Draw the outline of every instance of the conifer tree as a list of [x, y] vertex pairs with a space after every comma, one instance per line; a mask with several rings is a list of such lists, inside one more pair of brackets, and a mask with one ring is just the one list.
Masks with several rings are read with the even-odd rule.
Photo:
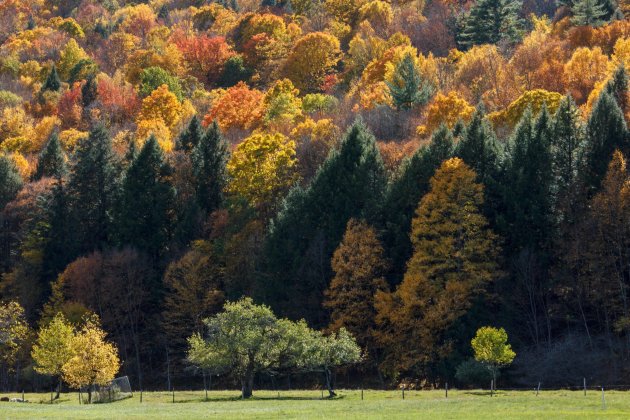
[[41, 88], [41, 92], [47, 91], [59, 91], [61, 87], [61, 81], [59, 76], [55, 65], [53, 65], [44, 83]]
[[571, 18], [572, 23], [578, 26], [591, 26], [595, 27], [600, 26], [605, 23], [607, 12], [605, 5], [601, 0], [575, 0], [571, 8], [573, 15], [572, 20]]
[[13, 200], [23, 185], [23, 181], [13, 161], [6, 156], [0, 155], [0, 211], [12, 200]]
[[167, 248], [172, 232], [172, 227], [175, 217], [174, 210], [175, 190], [169, 180], [172, 170], [170, 166], [164, 159], [163, 153], [155, 137], [151, 135], [145, 143], [138, 155], [126, 172], [122, 187], [121, 198], [121, 207], [119, 220], [120, 228], [119, 232], [121, 245], [131, 245], [146, 252], [156, 264]]
[[352, 217], [366, 219], [369, 223], [376, 219], [386, 184], [385, 170], [374, 137], [362, 122], [358, 120], [347, 132], [338, 150], [332, 152], [319, 170], [308, 188], [294, 187], [285, 200], [283, 207], [273, 222], [266, 246], [268, 261], [265, 283], [262, 291], [283, 314], [298, 318], [304, 317], [313, 324], [322, 326], [328, 323], [319, 310], [324, 292], [332, 275], [329, 262], [344, 233], [347, 222]]
[[324, 306], [331, 311], [331, 321], [329, 325], [330, 330], [337, 331], [344, 327], [353, 335], [357, 342], [370, 356], [374, 356], [375, 347], [372, 338], [373, 331], [375, 324], [374, 296], [376, 292], [389, 290], [384, 278], [387, 267], [383, 248], [377, 237], [375, 230], [363, 221], [350, 219], [342, 241], [334, 253], [331, 263], [332, 269], [335, 273], [325, 294]]
[[630, 104], [628, 99], [630, 94], [628, 89], [630, 88], [628, 74], [624, 64], [622, 63], [615, 71], [612, 78], [606, 83], [605, 91], [614, 97], [623, 114], [626, 115], [630, 109]]
[[219, 208], [222, 202], [222, 193], [225, 187], [227, 181], [226, 176], [226, 165], [229, 155], [228, 149], [217, 123], [213, 122], [203, 136], [195, 146], [192, 152], [193, 171], [195, 178], [195, 188], [198, 205], [207, 212], [209, 213]]
[[87, 78], [85, 84], [81, 87], [82, 99], [82, 103], [84, 107], [87, 107], [93, 103], [96, 99], [98, 95], [97, 88], [96, 78], [94, 74], [90, 74]]
[[520, 37], [520, 33], [522, 29], [522, 21], [518, 15], [521, 9], [522, 3], [516, 0], [480, 0], [472, 7], [468, 16], [465, 20], [463, 30], [459, 35], [459, 41], [463, 46], [470, 47], [474, 45], [489, 44], [495, 44], [502, 40], [513, 42], [517, 41]]
[[76, 152], [76, 162], [72, 169], [68, 189], [73, 222], [75, 226], [74, 230], [77, 235], [78, 252], [82, 253], [100, 249], [111, 243], [113, 232], [113, 225], [112, 216], [118, 181], [116, 173], [116, 161], [109, 134], [102, 124], [98, 124], [91, 131], [88, 137], [80, 143]]
[[412, 253], [412, 247], [408, 233], [411, 227], [411, 222], [419, 201], [429, 189], [431, 178], [442, 163], [452, 156], [454, 147], [452, 135], [446, 126], [442, 125], [433, 134], [430, 145], [421, 148], [402, 164], [397, 175], [389, 186], [385, 195], [382, 211], [382, 219], [383, 241], [391, 262], [389, 277], [391, 284], [396, 285], [401, 281], [405, 270], [406, 264]]
[[428, 81], [423, 79], [415, 64], [414, 58], [409, 52], [396, 66], [392, 82], [386, 82], [394, 104], [397, 110], [409, 110], [416, 106], [426, 104], [433, 93], [433, 88]]
[[65, 155], [62, 149], [57, 133], [53, 131], [45, 147], [41, 152], [33, 179], [38, 180], [44, 177], [64, 178], [67, 173], [67, 168]]
[[628, 134], [625, 120], [620, 108], [614, 98], [605, 90], [600, 96], [589, 118], [586, 129], [585, 161], [582, 170], [582, 178], [587, 189], [587, 193], [592, 196], [599, 188], [602, 180], [605, 175], [607, 168], [614, 151], [618, 149], [623, 152], [628, 152]]
[[190, 152], [200, 143], [202, 138], [204, 135], [204, 131], [199, 119], [196, 114], [195, 116], [193, 116], [185, 130], [179, 135], [176, 145], [177, 149], [182, 150], [186, 152]]
[[491, 231], [481, 211], [483, 204], [483, 186], [475, 181], [476, 175], [460, 158], [453, 158], [444, 162], [431, 180], [431, 191], [422, 198], [412, 223], [411, 238], [413, 245], [413, 253], [402, 283], [394, 293], [378, 293], [376, 297], [377, 319], [380, 328], [377, 332], [377, 339], [387, 352], [383, 367], [392, 373], [408, 372], [428, 374], [429, 363], [447, 357], [451, 349], [445, 334], [453, 324], [465, 314], [471, 306], [474, 299], [483, 293], [487, 285], [497, 277], [499, 248], [497, 236]]

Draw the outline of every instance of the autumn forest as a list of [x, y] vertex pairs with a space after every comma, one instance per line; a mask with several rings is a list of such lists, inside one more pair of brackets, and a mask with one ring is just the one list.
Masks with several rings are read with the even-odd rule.
[[[58, 378], [41, 367], [44, 331], [60, 328], [50, 338], [58, 351], [61, 335], [77, 334], [76, 345], [88, 353], [93, 341], [108, 340], [103, 353], [135, 389], [165, 389], [201, 384], [203, 374], [191, 362], [195, 341], [221, 320], [214, 315], [258, 303], [306, 333], [355, 340], [361, 354], [357, 363], [326, 373], [326, 381], [351, 386], [389, 387], [408, 380], [426, 387], [488, 384], [488, 372], [472, 357], [471, 340], [484, 325], [505, 329], [517, 358], [500, 373], [502, 384], [520, 387], [574, 385], [583, 380], [622, 384], [630, 380], [630, 138], [630, 2], [620, 0], [0, 0], [0, 390], [49, 390]], [[320, 379], [281, 367], [250, 375], [259, 386], [309, 387]], [[229, 388], [234, 379], [222, 374], [211, 379]], [[70, 378], [80, 374], [57, 365], [56, 372]]]

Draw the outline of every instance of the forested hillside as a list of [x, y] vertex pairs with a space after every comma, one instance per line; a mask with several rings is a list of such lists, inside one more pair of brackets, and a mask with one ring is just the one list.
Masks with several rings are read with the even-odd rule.
[[203, 320], [219, 312], [225, 303], [246, 296], [269, 306], [278, 316], [300, 321], [327, 334], [346, 327], [363, 350], [363, 361], [337, 378], [351, 384], [391, 385], [407, 377], [427, 384], [473, 384], [478, 370], [469, 344], [479, 326], [505, 327], [517, 357], [503, 380], [516, 386], [576, 384], [585, 377], [610, 384], [630, 381], [630, 177], [626, 163], [630, 149], [629, 121], [630, 7], [628, 0], [357, 0], [0, 0], [0, 389], [48, 388], [50, 379], [35, 372], [31, 349], [38, 332], [59, 314], [88, 333], [96, 318], [118, 350], [122, 368], [135, 389], [199, 383], [201, 378], [186, 360], [188, 336], [205, 331]]

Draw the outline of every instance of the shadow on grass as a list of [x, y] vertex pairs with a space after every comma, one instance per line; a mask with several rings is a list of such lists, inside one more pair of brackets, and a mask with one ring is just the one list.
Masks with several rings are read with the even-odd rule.
[[[180, 403], [201, 402], [205, 403], [220, 402], [253, 401], [315, 401], [323, 399], [319, 397], [285, 396], [275, 397], [261, 397], [253, 396], [247, 399], [243, 399], [239, 396], [232, 397], [217, 397], [205, 399], [193, 398], [176, 400], [175, 403]], [[343, 400], [346, 396], [337, 396], [335, 397], [325, 397], [323, 400]]]
[[492, 395], [497, 396], [503, 394], [495, 390], [491, 395], [491, 392], [489, 391], [465, 391], [467, 392], [462, 392], [467, 395], [484, 396], [490, 396]]

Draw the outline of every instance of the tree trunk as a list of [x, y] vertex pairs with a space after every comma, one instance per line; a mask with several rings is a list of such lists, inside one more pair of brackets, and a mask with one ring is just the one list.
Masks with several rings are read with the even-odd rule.
[[88, 388], [87, 393], [88, 391], [88, 404], [91, 404], [92, 400], [92, 385], [89, 385]]
[[242, 387], [242, 398], [244, 399], [252, 397], [253, 392], [253, 388], [254, 374], [253, 369], [248, 368], [245, 373], [241, 379]]
[[62, 380], [61, 376], [59, 376], [58, 381], [56, 392], [55, 400], [60, 398], [60, 393], [62, 385]]
[[329, 369], [325, 369], [325, 374], [326, 386], [329, 393], [329, 398], [335, 397], [337, 395], [334, 391], [332, 387], [331, 374], [330, 370]]

